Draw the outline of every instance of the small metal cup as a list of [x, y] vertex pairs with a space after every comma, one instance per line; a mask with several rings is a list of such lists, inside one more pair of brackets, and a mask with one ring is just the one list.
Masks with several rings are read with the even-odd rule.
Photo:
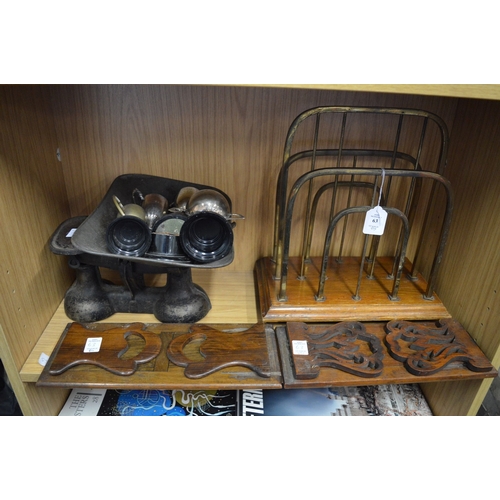
[[207, 189], [209, 188], [199, 190], [192, 195], [187, 203], [186, 212], [190, 216], [198, 213], [207, 212], [215, 213], [229, 220], [232, 219], [244, 219], [243, 215], [231, 213], [230, 203], [226, 196], [220, 192], [213, 189]]
[[181, 229], [187, 218], [187, 216], [180, 214], [169, 214], [159, 219], [155, 224], [153, 231], [153, 252], [164, 256], [168, 258], [186, 258], [179, 244], [179, 236]]
[[116, 207], [118, 211], [120, 216], [131, 216], [136, 217], [146, 222], [146, 213], [144, 209], [139, 205], [134, 203], [123, 205], [117, 196], [113, 196], [113, 200]]
[[145, 212], [146, 221], [151, 229], [157, 220], [158, 220], [166, 213], [168, 206], [168, 202], [166, 198], [160, 194], [153, 193], [145, 195], [144, 200], [142, 206]]
[[198, 190], [197, 188], [190, 186], [185, 187], [181, 188], [177, 196], [176, 201], [176, 207], [177, 211], [185, 211], [188, 203], [190, 199]]

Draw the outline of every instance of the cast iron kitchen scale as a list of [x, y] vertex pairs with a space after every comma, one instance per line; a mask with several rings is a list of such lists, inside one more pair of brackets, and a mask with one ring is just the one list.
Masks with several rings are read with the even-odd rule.
[[[220, 193], [231, 203], [229, 197], [214, 187], [154, 176], [135, 174], [125, 174], [115, 179], [102, 201], [90, 216], [71, 218], [62, 223], [55, 232], [49, 245], [54, 254], [69, 256], [69, 266], [76, 272], [76, 280], [66, 293], [64, 301], [66, 315], [75, 322], [86, 323], [100, 321], [118, 312], [137, 313], [152, 313], [159, 321], [167, 323], [194, 323], [205, 317], [211, 308], [210, 299], [204, 290], [192, 281], [192, 268], [219, 268], [229, 265], [234, 259], [234, 250], [232, 244], [232, 223], [217, 218], [225, 232], [224, 239], [218, 248], [225, 247], [223, 252], [212, 258], [194, 261], [180, 252], [173, 254], [162, 254], [155, 251], [154, 244], [144, 253], [140, 255], [117, 253], [110, 251], [107, 239], [108, 228], [117, 220], [116, 198], [124, 205], [133, 202], [133, 192], [144, 194], [161, 193], [172, 205], [182, 188], [190, 187], [200, 190], [210, 189]], [[147, 286], [145, 274], [167, 274], [166, 286]], [[116, 284], [102, 278], [100, 267], [118, 271], [123, 284]]]

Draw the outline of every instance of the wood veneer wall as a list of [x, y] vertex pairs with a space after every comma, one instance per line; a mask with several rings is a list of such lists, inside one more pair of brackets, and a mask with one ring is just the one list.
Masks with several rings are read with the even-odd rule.
[[[462, 323], [497, 369], [500, 364], [500, 336], [497, 329], [500, 324], [500, 115], [500, 102], [464, 99], [459, 101], [451, 136], [451, 144], [447, 176], [453, 185], [455, 196], [455, 208], [450, 237], [438, 282], [440, 297], [452, 315]], [[475, 416], [492, 380], [481, 382], [468, 382], [426, 385], [423, 389], [437, 414], [452, 415], [467, 413]]]
[[281, 163], [285, 138], [289, 125], [300, 112], [317, 105], [347, 105], [419, 108], [434, 112], [443, 118], [451, 129], [457, 99], [386, 94], [308, 90], [241, 87], [159, 86], [105, 86], [63, 86], [53, 88], [53, 99], [65, 179], [72, 215], [88, 215], [99, 203], [112, 181], [119, 175], [127, 173], [142, 173], [212, 185], [225, 191], [233, 200], [233, 211], [245, 215], [247, 220], [238, 222], [235, 231], [235, 260], [229, 269], [241, 271], [252, 270], [256, 260], [272, 252], [273, 221], [276, 181]]
[[1, 179], [0, 212], [2, 216], [2, 229], [0, 269], [0, 354], [24, 415], [37, 415], [53, 414], [53, 407], [61, 404], [67, 396], [67, 390], [38, 390], [33, 385], [21, 383], [18, 372], [55, 311], [72, 279], [65, 262], [51, 254], [48, 245], [49, 238], [62, 219], [69, 217], [69, 207], [62, 172], [62, 165], [57, 161], [56, 153], [58, 145], [48, 89], [43, 86], [0, 86], [0, 165]]

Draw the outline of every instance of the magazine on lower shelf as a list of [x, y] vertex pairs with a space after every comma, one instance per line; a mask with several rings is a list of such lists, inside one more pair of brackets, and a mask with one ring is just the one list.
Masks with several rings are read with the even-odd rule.
[[65, 405], [59, 414], [61, 416], [432, 416], [432, 413], [418, 385], [390, 385], [322, 388], [317, 389], [261, 390], [136, 390], [73, 389]]

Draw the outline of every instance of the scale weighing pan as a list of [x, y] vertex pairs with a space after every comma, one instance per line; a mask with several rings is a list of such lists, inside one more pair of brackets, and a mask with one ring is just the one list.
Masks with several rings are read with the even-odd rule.
[[133, 203], [133, 192], [136, 188], [144, 195], [155, 193], [162, 194], [171, 205], [175, 201], [180, 190], [185, 187], [192, 186], [198, 189], [213, 189], [223, 194], [228, 200], [231, 206], [231, 201], [227, 195], [220, 190], [210, 186], [192, 183], [155, 176], [139, 174], [124, 174], [114, 180], [100, 204], [83, 222], [74, 233], [71, 239], [72, 245], [81, 252], [104, 257], [139, 262], [151, 265], [174, 267], [207, 268], [219, 268], [231, 264], [234, 258], [234, 249], [232, 248], [228, 255], [215, 262], [199, 263], [188, 260], [171, 259], [155, 255], [133, 256], [116, 254], [109, 251], [107, 245], [106, 234], [109, 224], [119, 216], [112, 196], [118, 197], [123, 204]]

